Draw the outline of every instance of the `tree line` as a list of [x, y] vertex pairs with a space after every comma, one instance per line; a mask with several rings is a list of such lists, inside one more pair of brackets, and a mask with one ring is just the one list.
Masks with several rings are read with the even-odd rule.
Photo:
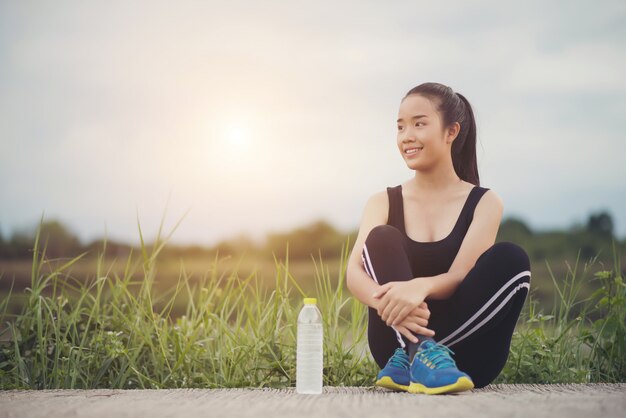
[[[288, 250], [289, 260], [308, 259], [321, 255], [324, 259], [338, 257], [349, 238], [352, 246], [359, 229], [347, 232], [340, 231], [324, 220], [318, 220], [307, 225], [285, 232], [266, 234], [265, 243], [257, 244], [244, 235], [222, 241], [213, 246], [167, 244], [162, 253], [162, 257], [175, 256], [193, 257], [212, 256], [217, 252], [221, 255], [253, 254], [259, 256], [285, 258]], [[604, 211], [596, 213], [592, 213], [584, 224], [577, 224], [563, 230], [534, 231], [520, 218], [505, 218], [501, 224], [496, 241], [512, 241], [523, 247], [532, 259], [538, 259], [575, 256], [580, 252], [582, 258], [587, 259], [600, 254], [602, 259], [611, 259], [613, 241], [622, 255], [626, 249], [626, 240], [621, 241], [615, 237], [613, 220], [609, 212]], [[48, 258], [73, 257], [84, 252], [96, 255], [103, 252], [104, 240], [98, 239], [86, 244], [82, 243], [69, 227], [57, 220], [48, 220], [36, 226], [40, 231], [41, 249], [45, 245]], [[5, 238], [0, 229], [0, 260], [32, 258], [32, 250], [36, 232], [34, 227], [32, 231], [16, 231], [9, 237]], [[131, 250], [131, 245], [107, 239], [105, 256], [124, 258]]]

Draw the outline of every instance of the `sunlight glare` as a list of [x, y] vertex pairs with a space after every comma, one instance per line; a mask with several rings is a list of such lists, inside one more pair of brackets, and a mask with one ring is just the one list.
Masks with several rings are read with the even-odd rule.
[[233, 125], [228, 129], [226, 137], [228, 143], [234, 147], [239, 148], [249, 144], [249, 135], [248, 131], [246, 127], [241, 125]]

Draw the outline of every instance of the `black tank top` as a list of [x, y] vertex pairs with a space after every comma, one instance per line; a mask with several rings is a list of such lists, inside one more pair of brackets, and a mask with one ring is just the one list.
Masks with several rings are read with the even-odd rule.
[[405, 228], [402, 189], [402, 184], [394, 187], [387, 187], [389, 202], [389, 212], [387, 224], [398, 228], [406, 238], [407, 248], [414, 277], [429, 277], [448, 272], [460, 248], [462, 242], [472, 221], [475, 208], [482, 196], [489, 189], [475, 185], [469, 194], [453, 229], [449, 235], [442, 240], [430, 242], [417, 242], [408, 237]]

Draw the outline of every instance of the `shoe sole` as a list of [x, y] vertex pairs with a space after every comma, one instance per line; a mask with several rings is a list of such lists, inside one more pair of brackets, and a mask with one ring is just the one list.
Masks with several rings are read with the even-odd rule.
[[375, 383], [375, 385], [389, 389], [394, 389], [403, 391], [407, 391], [409, 390], [409, 386], [399, 384], [393, 381], [391, 377], [387, 376], [383, 376], [382, 378], [378, 379]]
[[472, 381], [466, 377], [462, 376], [454, 383], [449, 385], [438, 387], [429, 388], [419, 383], [413, 382], [410, 383], [408, 390], [409, 393], [439, 394], [459, 392], [473, 389], [474, 385]]

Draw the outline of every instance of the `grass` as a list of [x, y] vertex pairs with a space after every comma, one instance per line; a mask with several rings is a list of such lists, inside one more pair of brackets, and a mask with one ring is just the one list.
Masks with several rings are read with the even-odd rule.
[[[579, 258], [573, 267], [568, 266], [569, 271], [561, 286], [548, 267], [555, 290], [555, 300], [551, 314], [546, 315], [536, 311], [537, 301], [532, 298], [532, 285], [528, 304], [524, 305], [520, 320], [524, 321], [516, 330], [513, 335], [509, 359], [503, 371], [493, 383], [515, 382], [532, 383], [576, 383], [599, 382], [626, 382], [626, 289], [618, 255], [613, 245], [614, 269], [599, 271], [589, 278], [589, 272], [596, 259], [584, 264], [582, 273], [578, 268]], [[600, 281], [600, 287], [587, 298], [579, 298], [580, 290], [587, 280]]]
[[[44, 272], [46, 245], [40, 250], [39, 231], [34, 244], [30, 286], [22, 296], [24, 303], [19, 314], [7, 311], [12, 294], [0, 302], [0, 375], [0, 388], [50, 389], [59, 388], [166, 388], [295, 387], [296, 328], [297, 318], [304, 297], [316, 297], [324, 319], [324, 386], [371, 386], [378, 369], [367, 349], [367, 307], [344, 291], [349, 242], [342, 249], [340, 265], [335, 279], [321, 257], [312, 259], [315, 269], [315, 294], [307, 294], [290, 271], [288, 252], [284, 260], [275, 259], [274, 287], [265, 287], [255, 271], [241, 278], [236, 271], [219, 274], [221, 259], [216, 255], [211, 268], [198, 279], [188, 274], [182, 262], [177, 283], [165, 289], [155, 285], [156, 261], [168, 238], [162, 239], [160, 228], [154, 246], [145, 246], [140, 225], [141, 253], [129, 255], [121, 274], [106, 267], [101, 254], [96, 264], [95, 279], [86, 281], [72, 277], [69, 271], [85, 254], [59, 263], [49, 272]], [[587, 277], [591, 261], [579, 272], [577, 260], [562, 284], [552, 275], [558, 296], [551, 314], [537, 312], [532, 289], [513, 336], [509, 360], [495, 383], [623, 382], [626, 374], [625, 332], [626, 292], [616, 252], [613, 270], [596, 273], [592, 279], [602, 281], [602, 287], [587, 299], [578, 298], [578, 290]], [[185, 315], [173, 315], [173, 307], [185, 300]]]

